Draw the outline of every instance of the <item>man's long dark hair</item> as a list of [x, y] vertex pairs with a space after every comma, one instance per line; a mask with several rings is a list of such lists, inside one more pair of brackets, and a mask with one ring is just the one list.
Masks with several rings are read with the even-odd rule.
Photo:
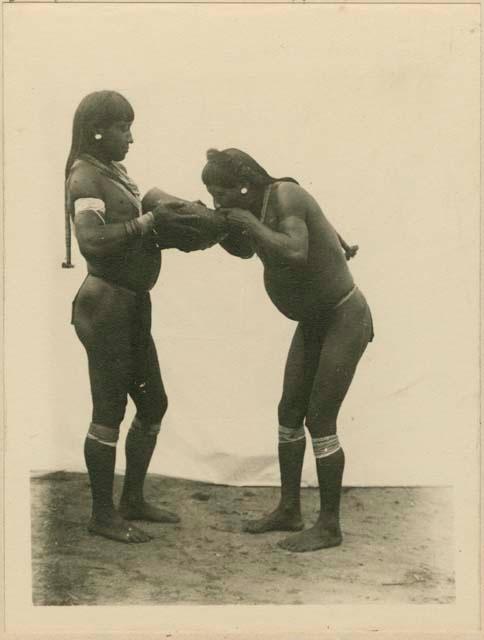
[[70, 214], [68, 210], [67, 193], [67, 183], [73, 164], [81, 154], [91, 152], [95, 144], [94, 136], [96, 128], [106, 128], [118, 121], [126, 121], [130, 122], [134, 120], [134, 111], [129, 102], [118, 92], [106, 90], [89, 93], [82, 100], [76, 110], [73, 121], [71, 146], [65, 168], [65, 232], [66, 258], [62, 265], [65, 269], [73, 266], [71, 260], [71, 235]]
[[229, 148], [222, 151], [211, 149], [207, 151], [207, 162], [202, 172], [202, 181], [207, 185], [216, 185], [227, 188], [232, 188], [237, 186], [242, 182], [246, 182], [257, 187], [263, 187], [277, 181], [281, 181], [292, 182], [298, 184], [294, 178], [287, 177], [281, 178], [274, 178], [258, 163], [250, 155], [245, 152], [235, 148]]
[[[207, 151], [207, 162], [202, 172], [202, 180], [206, 186], [212, 185], [230, 189], [236, 188], [245, 182], [256, 187], [264, 187], [272, 183], [281, 181], [299, 184], [295, 179], [290, 177], [274, 178], [258, 163], [248, 154], [236, 148], [229, 148], [222, 151], [211, 149]], [[338, 234], [338, 238], [348, 261], [358, 252], [358, 245], [349, 246], [342, 237]]]
[[65, 176], [67, 180], [74, 161], [82, 154], [92, 150], [94, 143], [94, 135], [96, 127], [105, 128], [117, 121], [134, 121], [134, 112], [132, 106], [122, 95], [114, 91], [103, 90], [91, 93], [84, 97], [76, 110], [73, 121], [71, 149], [65, 166]]

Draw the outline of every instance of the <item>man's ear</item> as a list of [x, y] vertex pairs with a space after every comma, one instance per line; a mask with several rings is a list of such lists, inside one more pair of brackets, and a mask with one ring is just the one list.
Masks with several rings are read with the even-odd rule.
[[[90, 125], [87, 130], [87, 134], [88, 140], [94, 140], [92, 139], [98, 140], [104, 137], [105, 132], [105, 128], [97, 125]], [[101, 135], [101, 138], [96, 137]]]
[[238, 189], [241, 195], [247, 195], [250, 191], [250, 184], [247, 182], [241, 182], [238, 187]]
[[106, 127], [101, 125], [102, 124], [93, 123], [90, 128], [90, 132], [93, 136], [99, 134], [103, 136], [103, 138], [106, 132]]

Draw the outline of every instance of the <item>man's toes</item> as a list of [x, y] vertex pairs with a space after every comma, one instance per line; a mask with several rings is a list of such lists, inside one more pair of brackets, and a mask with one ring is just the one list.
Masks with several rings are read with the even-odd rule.
[[152, 536], [147, 533], [143, 531], [140, 531], [140, 537], [142, 542], [146, 542], [152, 540]]
[[135, 530], [128, 528], [125, 535], [127, 542], [131, 543], [135, 543], [138, 542], [138, 536]]
[[171, 523], [179, 523], [181, 520], [179, 516], [175, 513], [171, 512], [162, 512], [162, 517], [166, 522]]
[[280, 548], [287, 550], [292, 550], [291, 548], [292, 546], [291, 541], [287, 539], [285, 539], [278, 541], [277, 544]]
[[135, 527], [130, 527], [127, 534], [130, 542], [146, 542], [151, 540], [151, 536], [145, 532], [140, 529], [134, 528]]
[[151, 540], [151, 538], [145, 534], [146, 535], [138, 534], [134, 534], [134, 538], [133, 536], [131, 540], [133, 542], [139, 543], [143, 543], [147, 542]]
[[291, 551], [298, 551], [301, 545], [301, 540], [300, 536], [290, 536], [279, 541], [278, 544], [283, 549]]

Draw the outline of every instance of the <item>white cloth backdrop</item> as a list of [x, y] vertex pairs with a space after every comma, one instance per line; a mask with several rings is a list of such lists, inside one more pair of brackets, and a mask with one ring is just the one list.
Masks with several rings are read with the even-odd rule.
[[[363, 359], [340, 417], [340, 435], [348, 456], [346, 483], [356, 485], [452, 483], [456, 461], [471, 463], [477, 436], [478, 156], [478, 6], [302, 6], [100, 6], [92, 5], [8, 6], [6, 179], [7, 235], [7, 448], [9, 432], [25, 429], [30, 435], [28, 453], [32, 470], [84, 469], [82, 446], [91, 413], [86, 358], [69, 322], [70, 305], [86, 269], [75, 251], [76, 270], [63, 271], [63, 174], [74, 108], [91, 89], [114, 88], [126, 94], [136, 109], [135, 143], [125, 162], [143, 190], [155, 185], [185, 198], [208, 198], [199, 177], [207, 147], [239, 146], [253, 154], [273, 175], [294, 175], [316, 197], [343, 237], [362, 248], [350, 267], [373, 309], [376, 337]], [[295, 325], [277, 313], [264, 294], [261, 265], [255, 260], [239, 261], [218, 248], [192, 255], [166, 251], [160, 280], [153, 292], [153, 329], [170, 404], [151, 470], [158, 473], [231, 484], [273, 484], [279, 482], [276, 455], [277, 412], [284, 362]], [[314, 483], [312, 452], [308, 441], [304, 481]], [[134, 411], [130, 404], [123, 428], [123, 437]], [[123, 449], [119, 446], [118, 469], [124, 468]]]

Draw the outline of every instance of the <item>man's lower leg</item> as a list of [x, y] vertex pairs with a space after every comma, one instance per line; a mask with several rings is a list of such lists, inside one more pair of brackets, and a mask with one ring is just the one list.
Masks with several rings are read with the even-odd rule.
[[302, 529], [304, 525], [301, 517], [300, 498], [300, 490], [301, 476], [306, 444], [305, 431], [302, 425], [296, 429], [291, 429], [280, 425], [279, 430], [278, 452], [281, 483], [281, 495], [278, 507], [272, 512], [263, 518], [246, 522], [244, 529], [251, 533], [262, 533], [274, 530], [293, 531]]
[[342, 486], [342, 481], [345, 463], [345, 457], [344, 452], [339, 443], [338, 437], [335, 435], [324, 438], [318, 438], [313, 440], [320, 495], [320, 510], [319, 521], [329, 527], [333, 527], [339, 531], [340, 505]]
[[160, 426], [156, 425], [150, 427], [146, 427], [141, 424], [139, 420], [135, 417], [127, 435], [125, 444], [126, 462], [126, 470], [122, 495], [121, 500], [121, 504], [131, 504], [142, 503], [144, 500], [143, 492], [146, 475], [156, 444]]
[[85, 460], [89, 476], [92, 496], [92, 514], [95, 519], [101, 521], [111, 518], [114, 511], [113, 498], [113, 487], [116, 453], [116, 446], [119, 434], [119, 429], [98, 425], [92, 422], [85, 440], [84, 450]]
[[315, 456], [320, 495], [320, 514], [315, 524], [310, 528], [297, 535], [282, 540], [279, 545], [287, 550], [299, 552], [309, 551], [341, 545], [342, 538], [339, 517], [340, 502], [342, 486], [342, 480], [345, 462], [345, 457], [337, 436], [332, 434], [331, 436], [312, 438], [313, 448]]
[[159, 508], [146, 501], [144, 497], [144, 485], [148, 469], [156, 444], [158, 434], [160, 430], [160, 424], [144, 425], [136, 416], [127, 435], [125, 447], [126, 455], [126, 472], [120, 506], [120, 512], [127, 520], [143, 520], [168, 523], [175, 523], [180, 520], [176, 514]]
[[120, 429], [92, 423], [86, 438], [84, 448], [85, 459], [90, 480], [92, 499], [92, 515], [88, 528], [91, 533], [122, 542], [128, 543], [145, 542], [150, 540], [150, 536], [144, 532], [128, 524], [115, 509], [113, 503], [113, 487], [116, 453], [116, 446]]

